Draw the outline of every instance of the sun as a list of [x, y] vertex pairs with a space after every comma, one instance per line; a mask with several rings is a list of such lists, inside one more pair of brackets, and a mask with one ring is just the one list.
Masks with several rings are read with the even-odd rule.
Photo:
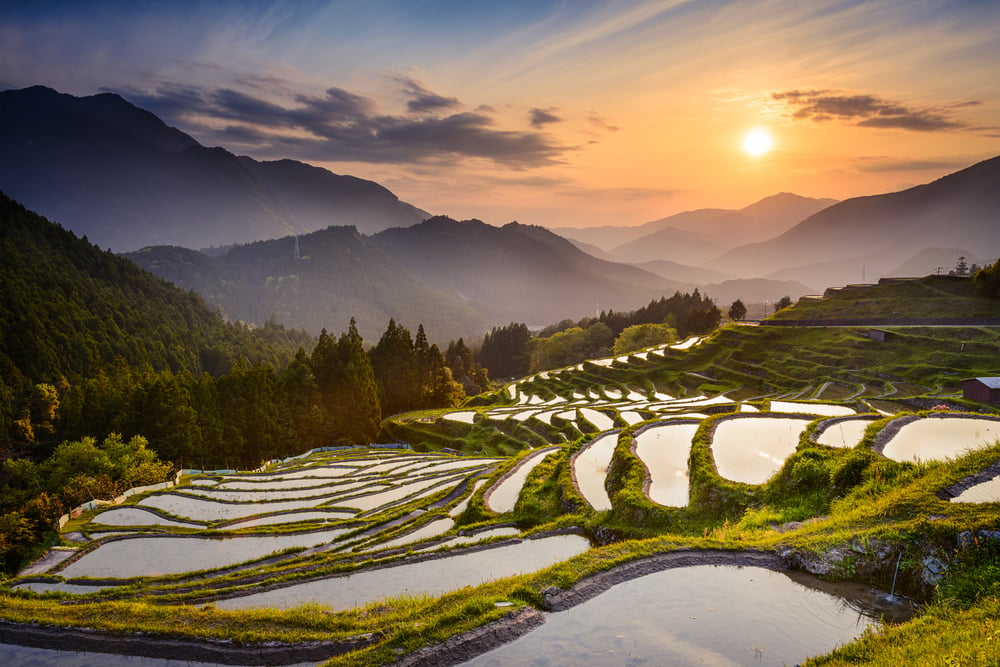
[[742, 143], [742, 148], [744, 152], [753, 157], [758, 157], [763, 155], [770, 151], [773, 146], [773, 139], [770, 133], [765, 129], [757, 127], [750, 130], [745, 134]]

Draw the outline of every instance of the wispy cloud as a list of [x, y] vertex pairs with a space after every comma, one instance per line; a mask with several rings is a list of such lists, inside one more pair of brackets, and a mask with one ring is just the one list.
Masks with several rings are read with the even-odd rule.
[[555, 164], [573, 147], [560, 143], [545, 132], [499, 129], [492, 108], [481, 106], [472, 111], [453, 111], [464, 105], [456, 98], [436, 94], [412, 78], [399, 78], [403, 94], [408, 97], [406, 114], [383, 113], [377, 99], [338, 87], [328, 88], [324, 95], [291, 94], [291, 104], [276, 102], [256, 94], [230, 88], [211, 89], [165, 84], [150, 93], [135, 91], [123, 93], [133, 102], [189, 129], [204, 139], [239, 144], [240, 149], [266, 156], [293, 156], [305, 160], [420, 163], [447, 159], [476, 158], [517, 169]]
[[792, 118], [819, 122], [832, 121], [846, 122], [862, 127], [888, 128], [922, 132], [948, 131], [974, 129], [967, 123], [954, 117], [954, 111], [960, 108], [979, 105], [979, 101], [969, 101], [942, 106], [926, 107], [910, 106], [888, 99], [869, 94], [855, 94], [833, 90], [790, 90], [771, 94], [774, 100], [784, 103], [790, 109]]

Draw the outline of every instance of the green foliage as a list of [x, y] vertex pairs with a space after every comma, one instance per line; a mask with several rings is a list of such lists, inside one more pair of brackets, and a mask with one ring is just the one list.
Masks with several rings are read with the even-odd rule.
[[993, 299], [1000, 299], [1000, 259], [992, 265], [981, 269], [975, 273], [973, 281], [978, 292], [985, 297]]
[[978, 540], [959, 552], [938, 586], [938, 599], [942, 602], [966, 607], [986, 597], [1000, 598], [1000, 542], [995, 539]]
[[746, 307], [740, 299], [736, 299], [731, 305], [728, 311], [728, 316], [730, 320], [737, 321], [741, 321], [746, 317], [747, 311]]
[[622, 355], [627, 353], [656, 345], [672, 343], [676, 341], [677, 333], [672, 327], [664, 324], [639, 324], [630, 326], [623, 330], [614, 343], [612, 350], [615, 355]]

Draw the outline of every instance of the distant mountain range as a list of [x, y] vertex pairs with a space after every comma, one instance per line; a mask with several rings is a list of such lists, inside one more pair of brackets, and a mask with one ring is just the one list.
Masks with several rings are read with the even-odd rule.
[[353, 225], [366, 234], [419, 222], [431, 215], [398, 199], [392, 192], [374, 182], [340, 175], [293, 160], [266, 162], [236, 156], [221, 148], [206, 148], [191, 137], [112, 93], [77, 98], [38, 85], [27, 89], [0, 91], [0, 189], [25, 205], [99, 245], [121, 251], [159, 244], [199, 247], [231, 244], [312, 231], [332, 225]]
[[993, 262], [1000, 254], [1000, 157], [995, 157], [929, 183], [893, 193], [849, 199], [817, 212], [785, 232], [769, 240], [737, 247], [706, 263], [705, 267], [749, 277], [757, 276], [783, 280], [798, 280], [818, 289], [886, 276], [927, 248], [971, 248], [988, 262]]
[[731, 248], [750, 242], [766, 240], [790, 228], [810, 215], [833, 204], [837, 200], [808, 198], [789, 193], [779, 193], [738, 210], [720, 209], [701, 209], [681, 213], [633, 227], [554, 228], [553, 231], [574, 241], [595, 246], [606, 252], [606, 257], [619, 261], [637, 263], [658, 260], [681, 262], [687, 265], [697, 265], [714, 258]]
[[195, 290], [231, 318], [261, 324], [273, 315], [284, 324], [317, 333], [323, 327], [335, 332], [345, 328], [352, 315], [365, 339], [378, 338], [391, 318], [413, 329], [422, 321], [432, 341], [481, 334], [493, 325], [516, 321], [542, 325], [593, 313], [600, 309], [633, 309], [663, 295], [690, 289], [690, 285], [668, 280], [640, 268], [595, 259], [546, 229], [513, 223], [497, 228], [477, 220], [459, 221], [435, 216], [419, 224], [364, 236], [353, 228], [333, 227], [309, 234], [234, 246], [217, 257], [178, 247], [151, 247], [125, 254], [138, 265], [182, 287]]

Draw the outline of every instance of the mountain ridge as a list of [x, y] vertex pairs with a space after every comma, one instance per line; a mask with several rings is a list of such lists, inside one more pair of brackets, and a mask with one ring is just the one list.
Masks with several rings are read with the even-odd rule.
[[41, 85], [18, 90], [0, 91], [0, 150], [6, 158], [0, 164], [0, 186], [9, 196], [101, 245], [121, 251], [162, 244], [196, 247], [232, 244], [310, 231], [334, 224], [353, 224], [370, 233], [393, 226], [413, 224], [429, 216], [372, 181], [337, 174], [295, 161], [260, 162], [217, 147], [207, 147], [117, 94], [108, 93], [78, 98]]

